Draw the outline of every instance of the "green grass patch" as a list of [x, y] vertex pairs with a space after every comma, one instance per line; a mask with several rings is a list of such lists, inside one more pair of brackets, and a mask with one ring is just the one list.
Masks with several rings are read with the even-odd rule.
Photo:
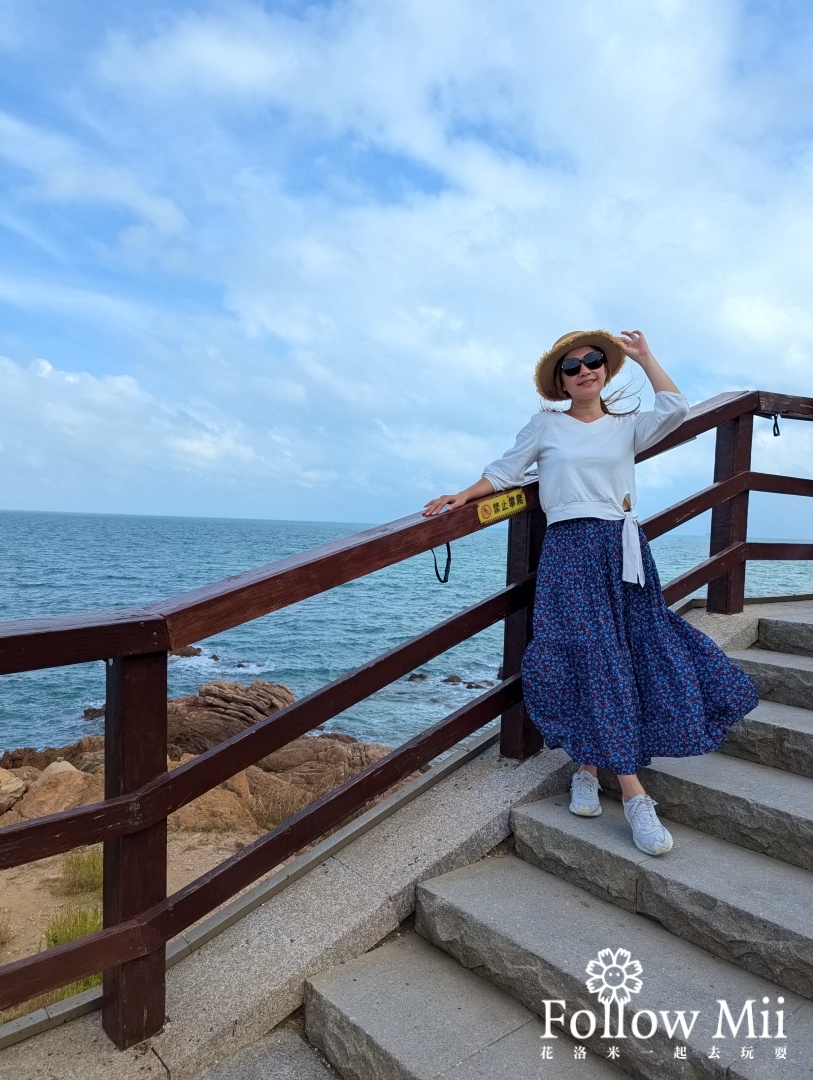
[[[46, 948], [53, 948], [102, 929], [102, 909], [100, 903], [94, 905], [73, 907], [54, 917], [45, 929], [44, 935]], [[99, 985], [102, 980], [102, 974], [98, 973], [53, 990], [5, 1011], [0, 1011], [0, 1024], [11, 1021], [54, 1003]]]
[[56, 884], [57, 891], [66, 895], [77, 895], [90, 892], [100, 892], [102, 888], [103, 872], [103, 856], [101, 844], [90, 848], [79, 848], [65, 855], [59, 877]]
[[73, 907], [55, 916], [47, 926], [44, 933], [46, 948], [53, 948], [85, 936], [102, 929], [102, 909], [100, 904]]

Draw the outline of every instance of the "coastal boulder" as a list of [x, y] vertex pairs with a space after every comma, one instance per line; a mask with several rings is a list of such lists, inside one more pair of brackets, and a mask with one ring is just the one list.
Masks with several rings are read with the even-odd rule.
[[222, 742], [294, 702], [294, 697], [288, 687], [256, 679], [250, 686], [217, 680], [201, 686], [198, 694], [172, 699], [168, 701], [168, 742], [173, 749], [186, 753], [199, 754]]
[[171, 814], [168, 819], [168, 828], [173, 829], [199, 832], [226, 831], [248, 831], [256, 833], [258, 829], [258, 824], [249, 805], [234, 792], [222, 786], [206, 792], [198, 798]]
[[27, 787], [26, 782], [16, 774], [4, 769], [0, 769], [0, 814], [5, 814], [24, 794]]
[[103, 751], [104, 743], [104, 736], [84, 736], [75, 743], [57, 748], [53, 747], [42, 750], [28, 747], [5, 751], [0, 759], [0, 768], [15, 770], [23, 768], [31, 768], [41, 771], [55, 761], [64, 760], [81, 768], [80, 760], [86, 755]]
[[298, 737], [285, 746], [258, 761], [259, 768], [268, 773], [272, 773], [303, 794], [305, 800], [303, 806], [332, 790], [390, 752], [389, 748], [373, 743], [361, 743], [349, 736], [339, 733], [327, 733], [316, 736], [306, 735]]
[[250, 766], [244, 774], [249, 788], [253, 815], [258, 825], [263, 828], [273, 828], [309, 804], [311, 797], [304, 791], [280, 776], [263, 770], [255, 766]]
[[0, 827], [73, 809], [86, 804], [103, 800], [104, 794], [104, 785], [102, 776], [84, 774], [67, 762], [53, 762], [31, 785], [26, 793], [0, 819]]
[[41, 771], [31, 766], [24, 766], [8, 770], [24, 781], [26, 789], [35, 781], [40, 777]]

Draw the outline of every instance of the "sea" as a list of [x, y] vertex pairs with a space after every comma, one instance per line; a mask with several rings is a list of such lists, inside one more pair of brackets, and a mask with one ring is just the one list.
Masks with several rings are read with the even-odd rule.
[[[0, 511], [0, 621], [144, 604], [301, 552], [370, 527], [364, 524]], [[505, 580], [507, 527], [497, 524], [453, 543], [449, 583], [438, 583], [430, 551], [200, 642], [201, 656], [169, 659], [169, 695], [195, 694], [200, 686], [215, 679], [247, 684], [257, 679], [285, 684], [300, 698], [503, 587]], [[424, 665], [418, 672], [427, 678], [410, 681], [406, 676], [332, 720], [324, 727], [391, 747], [405, 741], [482, 692], [465, 684], [496, 680], [501, 662], [502, 627], [499, 623]], [[85, 735], [103, 733], [103, 719], [85, 719], [84, 710], [105, 704], [105, 666], [99, 662], [0, 676], [0, 752], [8, 748], [62, 746]], [[747, 567], [746, 593], [753, 596], [813, 593], [813, 564], [806, 562], [760, 562]], [[663, 584], [708, 557], [708, 537], [676, 535], [656, 539], [651, 546]], [[441, 570], [445, 562], [445, 548], [436, 551]]]

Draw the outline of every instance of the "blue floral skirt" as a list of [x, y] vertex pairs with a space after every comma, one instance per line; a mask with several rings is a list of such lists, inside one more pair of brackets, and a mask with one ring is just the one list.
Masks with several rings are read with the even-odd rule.
[[655, 756], [682, 757], [702, 755], [717, 749], [730, 727], [759, 704], [754, 682], [708, 637], [666, 607], [650, 546], [639, 526], [645, 581], [643, 586], [622, 581], [622, 520], [579, 518], [548, 526], [539, 563], [533, 619], [533, 637], [523, 657], [522, 672], [525, 702], [530, 717], [550, 748], [563, 747], [576, 763], [596, 765], [622, 775], [635, 773]]

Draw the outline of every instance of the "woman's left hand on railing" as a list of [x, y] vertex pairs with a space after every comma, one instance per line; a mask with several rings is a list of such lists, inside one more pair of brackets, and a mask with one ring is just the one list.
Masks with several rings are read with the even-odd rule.
[[422, 516], [436, 516], [447, 506], [452, 510], [459, 508], [472, 499], [483, 498], [494, 493], [495, 488], [487, 478], [482, 478], [476, 483], [454, 495], [449, 494], [440, 496], [427, 502], [422, 512]]
[[422, 512], [422, 516], [435, 516], [443, 510], [447, 505], [450, 509], [455, 509], [465, 504], [468, 500], [460, 493], [456, 495], [443, 495], [427, 502]]

